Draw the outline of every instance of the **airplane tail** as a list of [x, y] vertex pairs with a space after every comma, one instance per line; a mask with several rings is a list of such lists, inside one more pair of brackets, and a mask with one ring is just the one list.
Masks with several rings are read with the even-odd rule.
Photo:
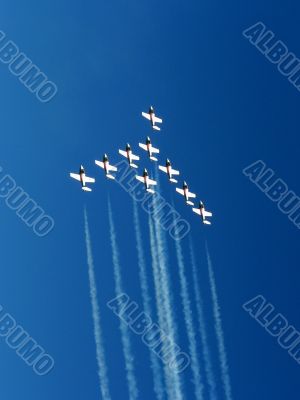
[[150, 159], [153, 161], [158, 161], [158, 159], [156, 157], [150, 156]]
[[194, 203], [188, 200], [187, 202], [186, 200], [186, 204], [189, 205], [194, 206]]
[[108, 179], [115, 180], [115, 177], [113, 175], [109, 174], [106, 175], [106, 176]]
[[137, 165], [133, 163], [132, 164], [131, 162], [130, 167], [134, 168], [138, 168], [138, 165]]
[[155, 125], [153, 127], [154, 130], [160, 131], [161, 129], [161, 128]]
[[209, 225], [211, 225], [211, 222], [207, 220], [204, 220], [203, 223]]
[[178, 183], [178, 181], [176, 179], [172, 178], [170, 178], [170, 182], [174, 183]]
[[153, 194], [156, 192], [152, 189], [147, 189], [146, 191], [149, 193]]
[[83, 191], [90, 192], [92, 191], [92, 189], [88, 187], [84, 186], [82, 188]]

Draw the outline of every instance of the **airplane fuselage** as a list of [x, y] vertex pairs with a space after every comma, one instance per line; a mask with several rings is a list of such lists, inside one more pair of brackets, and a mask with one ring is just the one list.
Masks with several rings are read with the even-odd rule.
[[84, 172], [80, 172], [79, 176], [80, 174], [80, 180], [83, 188], [85, 185], [85, 173]]
[[166, 167], [169, 180], [170, 179], [172, 179], [171, 166], [172, 165], [167, 164]]
[[131, 158], [132, 154], [132, 151], [127, 149], [126, 151], [127, 153], [127, 158], [130, 165], [132, 162], [132, 156]]
[[151, 157], [152, 156], [151, 143], [147, 143], [147, 149], [149, 157]]
[[104, 159], [103, 161], [105, 174], [107, 175], [108, 173], [108, 166], [109, 164], [108, 160]]
[[189, 200], [188, 188], [184, 187], [183, 189], [184, 193], [184, 195], [186, 202]]
[[148, 180], [148, 176], [146, 175], [144, 175], [144, 184], [147, 191], [149, 188]]
[[203, 206], [199, 208], [200, 212], [200, 215], [202, 219], [202, 223], [203, 222], [205, 221], [205, 217], [204, 213], [205, 211], [205, 209]]
[[152, 127], [155, 126], [155, 114], [154, 112], [150, 110], [149, 112], [150, 118], [151, 123]]

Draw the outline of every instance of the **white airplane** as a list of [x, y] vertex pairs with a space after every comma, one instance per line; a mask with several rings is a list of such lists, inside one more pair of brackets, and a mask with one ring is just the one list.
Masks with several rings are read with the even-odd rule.
[[159, 166], [159, 169], [164, 172], [167, 173], [168, 177], [170, 182], [177, 183], [178, 181], [171, 177], [174, 175], [179, 175], [180, 173], [179, 171], [172, 169], [171, 163], [169, 159], [167, 159], [166, 162], [166, 166]]
[[206, 219], [206, 217], [211, 217], [212, 215], [212, 213], [205, 210], [204, 204], [201, 200], [199, 203], [199, 208], [195, 208], [191, 209], [197, 214], [200, 215], [204, 224], [211, 225], [211, 222]]
[[119, 149], [119, 154], [120, 154], [128, 159], [129, 165], [134, 168], [138, 168], [138, 166], [132, 162], [134, 161], [132, 160], [139, 160], [140, 158], [140, 157], [133, 154], [131, 148], [132, 147], [128, 144], [126, 144], [126, 148], [125, 151]]
[[184, 180], [183, 184], [182, 189], [178, 188], [176, 188], [176, 191], [180, 194], [184, 196], [186, 201], [186, 204], [193, 206], [195, 204], [188, 199], [191, 198], [196, 198], [196, 194], [190, 192], [188, 186], [186, 182]]
[[161, 123], [163, 122], [161, 118], [156, 117], [155, 112], [153, 107], [151, 106], [148, 113], [142, 112], [142, 116], [147, 119], [151, 122], [151, 125], [154, 130], [156, 130], [160, 131], [161, 128], [156, 125], [156, 123]]
[[148, 152], [149, 158], [154, 161], [158, 161], [158, 159], [151, 154], [159, 153], [161, 151], [158, 149], [153, 147], [151, 143], [151, 141], [149, 137], [147, 137], [146, 140], [146, 144], [140, 143], [139, 142], [139, 147]]
[[91, 178], [85, 175], [85, 171], [83, 166], [81, 165], [79, 170], [79, 174], [74, 173], [70, 173], [70, 177], [80, 182], [81, 182], [82, 188], [82, 190], [90, 192], [92, 189], [86, 186], [86, 183], [94, 183], [96, 179], [92, 178]]
[[157, 185], [157, 182], [153, 180], [150, 179], [148, 173], [147, 169], [144, 169], [143, 174], [142, 176], [136, 176], [136, 179], [143, 183], [144, 183], [145, 187], [147, 192], [152, 193], [152, 194], [156, 192], [154, 190], [150, 188], [150, 186]]
[[113, 166], [109, 164], [108, 156], [105, 154], [104, 154], [102, 162], [97, 160], [95, 160], [95, 164], [104, 169], [106, 177], [110, 179], [115, 179], [115, 177], [109, 173], [111, 172], [115, 172], [117, 171], [117, 167]]

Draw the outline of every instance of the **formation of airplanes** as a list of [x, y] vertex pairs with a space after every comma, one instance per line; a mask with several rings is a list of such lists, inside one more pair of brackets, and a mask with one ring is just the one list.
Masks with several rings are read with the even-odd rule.
[[[212, 217], [212, 213], [206, 210], [203, 202], [199, 201], [198, 207], [194, 207], [194, 203], [189, 199], [193, 199], [197, 197], [194, 193], [190, 192], [187, 184], [184, 180], [182, 188], [176, 187], [176, 192], [184, 197], [186, 205], [192, 206], [192, 211], [200, 216], [200, 217], [204, 225], [211, 225], [211, 223], [206, 217]], [[90, 183], [95, 183], [95, 179], [87, 176], [85, 172], [84, 168], [81, 164], [78, 174], [74, 173], [70, 173], [70, 177], [80, 182], [82, 190], [89, 192], [93, 190], [85, 184]], [[113, 180], [116, 178], [114, 174], [118, 171], [117, 167], [110, 164], [107, 154], [104, 154], [102, 161], [95, 160], [95, 164], [104, 170], [106, 178]], [[140, 160], [139, 156], [134, 154], [129, 143], [126, 143], [125, 150], [119, 149], [119, 154], [127, 159], [130, 167], [136, 169], [139, 167], [135, 162]], [[155, 193], [153, 186], [157, 185], [156, 181], [150, 178], [147, 169], [144, 169], [142, 175], [136, 175], [136, 179], [144, 184], [146, 192], [153, 194]], [[158, 166], [159, 170], [167, 174], [169, 182], [177, 184], [179, 182], [172, 176], [177, 176], [181, 173], [172, 167], [170, 160], [166, 158], [165, 166], [161, 165]], [[143, 150], [147, 152], [148, 156], [151, 161], [157, 162], [159, 160], [153, 155], [161, 153], [159, 149], [152, 146], [151, 140], [147, 136], [145, 143], [139, 143], [139, 147]], [[150, 121], [153, 130], [160, 131], [160, 127], [156, 125], [163, 122], [162, 119], [157, 117], [152, 106], [149, 109], [148, 113], [142, 112], [142, 116]]]

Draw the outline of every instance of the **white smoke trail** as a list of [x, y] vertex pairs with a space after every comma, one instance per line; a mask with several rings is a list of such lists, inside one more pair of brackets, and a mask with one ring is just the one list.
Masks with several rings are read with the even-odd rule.
[[219, 356], [221, 371], [221, 376], [224, 388], [225, 394], [227, 400], [232, 400], [232, 394], [227, 357], [225, 346], [223, 329], [222, 326], [222, 321], [220, 312], [220, 308], [218, 300], [216, 284], [215, 279], [214, 272], [208, 248], [207, 241], [206, 243], [206, 251], [208, 267], [209, 279], [213, 305], [213, 312], [215, 323], [215, 329], [217, 340]]
[[[151, 317], [153, 316], [151, 304], [151, 300], [149, 292], [149, 288], [147, 280], [147, 276], [145, 258], [144, 254], [142, 237], [141, 232], [139, 219], [137, 205], [135, 200], [133, 200], [133, 218], [135, 231], [136, 241], [137, 254], [138, 258], [139, 274], [141, 287], [141, 291], [144, 311]], [[163, 380], [159, 361], [156, 355], [150, 350], [150, 356], [151, 366], [153, 374], [154, 386], [154, 391], [158, 400], [163, 400], [164, 398]]]
[[[131, 345], [128, 328], [125, 323], [120, 320], [121, 341], [122, 341], [125, 364], [129, 395], [129, 400], [134, 400], [138, 399], [138, 392], [134, 368], [132, 352]], [[115, 287], [116, 296], [120, 295], [124, 292], [121, 274], [121, 270], [115, 230], [110, 201], [108, 198], [108, 212], [112, 253], [114, 271]]]
[[208, 383], [210, 399], [213, 400], [217, 400], [216, 386], [216, 382], [212, 366], [211, 356], [208, 342], [206, 325], [204, 315], [203, 309], [203, 305], [200, 288], [198, 281], [197, 269], [194, 251], [192, 241], [190, 236], [190, 255], [192, 270], [195, 296], [199, 327], [200, 338], [202, 347], [204, 361], [204, 365]]
[[[154, 229], [154, 225], [150, 214], [148, 218], [149, 226], [150, 246], [152, 261], [152, 268], [154, 283], [156, 304], [159, 326], [167, 333], [169, 333], [165, 315], [166, 315], [164, 304], [163, 297], [161, 282], [160, 270], [158, 260], [156, 240]], [[172, 375], [170, 368], [166, 365], [164, 367], [164, 372], [166, 387], [167, 394], [169, 399], [175, 399], [175, 395], [173, 382]]]
[[[156, 236], [156, 245], [157, 257], [159, 266], [161, 286], [162, 302], [163, 307], [164, 311], [164, 318], [166, 321], [167, 331], [172, 342], [175, 343], [177, 342], [177, 327], [174, 316], [172, 305], [172, 294], [170, 286], [170, 280], [168, 271], [167, 254], [167, 245], [165, 235], [160, 224], [158, 215], [154, 215], [154, 224]], [[176, 371], [172, 371], [173, 382], [174, 396], [172, 399], [177, 400], [183, 400], [182, 387], [181, 389], [182, 383], [179, 374], [176, 373]], [[160, 191], [160, 187], [159, 176], [157, 170], [156, 171], [155, 178], [157, 182], [157, 190]], [[156, 208], [154, 205], [154, 210]]]
[[94, 335], [96, 347], [96, 356], [98, 367], [98, 374], [101, 394], [103, 400], [111, 400], [111, 396], [109, 391], [109, 387], [107, 370], [104, 351], [99, 308], [97, 297], [97, 291], [94, 266], [90, 236], [88, 220], [86, 209], [84, 207], [84, 217], [85, 235], [87, 254], [88, 271], [90, 291], [90, 296], [92, 308], [92, 313], [94, 328]]
[[193, 376], [194, 386], [194, 391], [196, 400], [203, 400], [203, 384], [197, 352], [196, 335], [193, 320], [192, 312], [187, 280], [185, 272], [185, 267], [181, 243], [178, 236], [176, 231], [175, 236], [175, 245], [178, 267], [180, 287], [180, 291], [183, 309], [184, 318], [186, 327], [187, 335], [189, 343], [189, 352], [191, 359], [191, 368]]

